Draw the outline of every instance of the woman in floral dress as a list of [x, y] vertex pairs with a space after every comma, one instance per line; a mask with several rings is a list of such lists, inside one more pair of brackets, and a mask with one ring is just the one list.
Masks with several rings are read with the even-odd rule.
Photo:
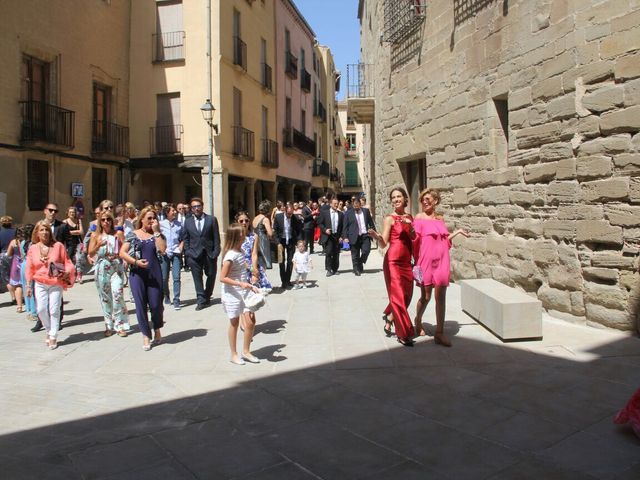
[[95, 232], [92, 233], [87, 253], [95, 260], [95, 282], [104, 316], [105, 322], [105, 336], [110, 337], [115, 332], [122, 337], [126, 337], [130, 328], [126, 306], [123, 293], [125, 278], [124, 265], [119, 256], [120, 247], [124, 240], [122, 230], [115, 231], [114, 218], [110, 211], [103, 211], [98, 217]]
[[[252, 285], [267, 293], [272, 290], [272, 286], [268, 279], [264, 267], [258, 263], [259, 253], [259, 244], [258, 237], [252, 230], [249, 215], [245, 212], [239, 212], [235, 218], [236, 222], [243, 227], [246, 235], [241, 247], [247, 265], [248, 271], [247, 277]], [[243, 331], [248, 328], [255, 329], [256, 320], [254, 312], [245, 311], [240, 320], [240, 325]]]

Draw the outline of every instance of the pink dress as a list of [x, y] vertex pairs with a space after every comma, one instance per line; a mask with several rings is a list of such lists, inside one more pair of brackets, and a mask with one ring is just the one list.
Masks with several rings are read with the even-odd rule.
[[415, 260], [414, 277], [418, 285], [448, 286], [450, 279], [450, 260], [449, 251], [451, 247], [451, 243], [448, 238], [449, 232], [443, 220], [437, 219], [414, 219], [414, 227], [417, 237], [414, 243], [414, 256]]

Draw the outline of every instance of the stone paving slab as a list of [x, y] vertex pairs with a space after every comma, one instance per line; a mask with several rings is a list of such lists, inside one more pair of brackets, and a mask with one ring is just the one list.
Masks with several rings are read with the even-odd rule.
[[[381, 312], [387, 301], [379, 254], [372, 254], [364, 276], [351, 275], [349, 253], [341, 254], [342, 273], [328, 280], [318, 267], [310, 275], [314, 288], [273, 293], [260, 311], [252, 350], [263, 363], [239, 367], [230, 363], [226, 336], [228, 323], [219, 303], [196, 313], [190, 273], [183, 274], [183, 310], [167, 309], [164, 344], [143, 353], [137, 326], [128, 338], [104, 337], [97, 295], [91, 280], [66, 292], [66, 316], [57, 351], [46, 350], [43, 333], [32, 334], [24, 316], [6, 304], [7, 294], [0, 298], [0, 395], [0, 465], [5, 479], [207, 479], [407, 479], [418, 478], [529, 479], [637, 478], [640, 473], [640, 442], [628, 428], [612, 425], [612, 418], [640, 384], [640, 340], [624, 333], [571, 325], [544, 314], [544, 340], [504, 344], [460, 310], [459, 287], [452, 285], [448, 293], [446, 330], [454, 343], [450, 350], [433, 344], [434, 305], [424, 315], [428, 337], [420, 338], [414, 348], [405, 348], [383, 334]], [[280, 284], [276, 268], [268, 274], [276, 286]], [[323, 256], [313, 255], [316, 267], [323, 265]]]

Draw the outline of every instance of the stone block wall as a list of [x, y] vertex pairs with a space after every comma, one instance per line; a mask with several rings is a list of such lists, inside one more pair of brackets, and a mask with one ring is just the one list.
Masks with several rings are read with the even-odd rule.
[[[547, 309], [567, 320], [628, 330], [638, 328], [640, 285], [637, 272], [640, 241], [640, 0], [503, 0], [476, 2], [472, 0], [434, 0], [427, 3], [427, 16], [417, 35], [419, 46], [414, 56], [399, 66], [395, 60], [398, 46], [384, 42], [384, 0], [361, 1], [361, 62], [375, 64], [375, 121], [368, 131], [375, 157], [370, 159], [376, 174], [375, 199], [378, 225], [389, 210], [388, 193], [393, 186], [403, 184], [402, 163], [406, 160], [424, 159], [428, 186], [441, 190], [444, 199], [440, 208], [450, 228], [468, 228], [474, 237], [457, 242], [452, 253], [454, 278], [491, 277], [536, 295]], [[479, 4], [470, 18], [456, 18], [456, 3]], [[500, 105], [506, 105], [509, 113], [501, 118]]]

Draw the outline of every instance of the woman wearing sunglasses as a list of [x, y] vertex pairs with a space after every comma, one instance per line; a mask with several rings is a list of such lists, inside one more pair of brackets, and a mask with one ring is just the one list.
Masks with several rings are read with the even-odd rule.
[[99, 215], [95, 230], [92, 234], [88, 250], [90, 256], [94, 258], [95, 266], [95, 281], [105, 321], [105, 337], [111, 337], [115, 331], [120, 337], [126, 337], [130, 327], [123, 293], [124, 287], [124, 264], [119, 255], [120, 246], [124, 243], [124, 235], [122, 231], [117, 231], [114, 225], [114, 217], [107, 209]]

